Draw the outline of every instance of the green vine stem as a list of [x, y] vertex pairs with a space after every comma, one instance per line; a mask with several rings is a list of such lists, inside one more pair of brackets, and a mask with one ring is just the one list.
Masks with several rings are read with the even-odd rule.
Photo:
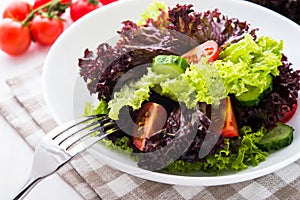
[[28, 22], [33, 18], [36, 13], [48, 7], [56, 5], [56, 4], [60, 3], [60, 0], [52, 0], [32, 10], [21, 23], [23, 27], [24, 26], [28, 26]]

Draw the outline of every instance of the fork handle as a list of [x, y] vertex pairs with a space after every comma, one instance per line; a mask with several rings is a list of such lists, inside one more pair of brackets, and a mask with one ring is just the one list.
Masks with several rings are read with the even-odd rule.
[[28, 179], [26, 183], [24, 185], [20, 190], [21, 191], [17, 194], [18, 195], [14, 197], [13, 200], [20, 200], [26, 197], [26, 196], [31, 190], [41, 179], [42, 178], [32, 178]]

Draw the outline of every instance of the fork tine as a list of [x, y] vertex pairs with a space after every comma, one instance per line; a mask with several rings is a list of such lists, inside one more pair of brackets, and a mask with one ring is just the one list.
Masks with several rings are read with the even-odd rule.
[[113, 121], [108, 117], [106, 116], [102, 116], [105, 118], [100, 121], [99, 120], [99, 124], [103, 125], [107, 123]]
[[71, 138], [73, 136], [84, 130], [92, 127], [100, 123], [97, 121], [93, 121], [93, 122], [89, 124], [84, 127], [78, 129], [73, 132], [72, 132], [61, 140], [61, 141], [58, 142], [58, 145], [60, 145], [64, 142]]
[[100, 118], [96, 118], [96, 121], [91, 122], [93, 123], [88, 124], [83, 127], [79, 128], [76, 130], [72, 130], [72, 132], [65, 136], [64, 137], [62, 136], [63, 139], [59, 141], [58, 145], [62, 148], [66, 150], [68, 150], [73, 146], [80, 141], [85, 137], [90, 137], [90, 135], [98, 131], [103, 132], [104, 132], [116, 126], [116, 123], [112, 120], [109, 118], [105, 116], [101, 116]]
[[60, 136], [67, 131], [79, 125], [89, 121], [92, 120], [96, 119], [97, 118], [105, 116], [103, 115], [93, 115], [85, 117], [83, 119], [79, 121], [75, 120], [72, 120], [62, 125], [57, 127], [48, 133], [47, 133], [45, 137], [50, 140], [53, 140]]
[[[74, 156], [78, 154], [79, 154], [87, 149], [104, 138], [110, 134], [112, 134], [121, 130], [117, 127], [114, 128], [109, 130], [105, 132], [100, 131], [97, 135], [90, 137], [85, 137], [82, 142], [78, 142], [75, 146], [75, 144], [73, 144], [72, 148], [68, 150], [69, 153]], [[101, 126], [97, 127], [100, 128], [100, 127]]]
[[[86, 128], [81, 131], [77, 133], [79, 135], [77, 137], [69, 138], [69, 140], [67, 144], [62, 144], [64, 145], [66, 150], [68, 150], [77, 143], [83, 140], [84, 140], [85, 137], [90, 137], [91, 135], [92, 134], [98, 131], [100, 132], [96, 135], [104, 134], [108, 131], [114, 127], [116, 127], [116, 125], [115, 123], [110, 121], [111, 122], [105, 123], [107, 124], [102, 125], [101, 121], [99, 125], [94, 127], [91, 129]], [[106, 119], [105, 121], [107, 121]]]
[[100, 133], [92, 137], [89, 137], [85, 138], [84, 143], [86, 146], [86, 148], [88, 148], [105, 137], [109, 135], [117, 132], [120, 131], [120, 128], [116, 126], [116, 127], [110, 129], [104, 132], [104, 134]]

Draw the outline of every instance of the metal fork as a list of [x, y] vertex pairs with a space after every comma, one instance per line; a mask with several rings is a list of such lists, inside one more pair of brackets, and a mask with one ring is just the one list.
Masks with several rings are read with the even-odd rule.
[[108, 135], [120, 130], [114, 121], [110, 119], [105, 115], [95, 115], [91, 116], [85, 117], [80, 120], [73, 120], [59, 126], [51, 131], [43, 137], [41, 141], [35, 149], [32, 167], [28, 180], [14, 199], [15, 200], [24, 198], [39, 181], [55, 172], [61, 167], [77, 155], [81, 153]]

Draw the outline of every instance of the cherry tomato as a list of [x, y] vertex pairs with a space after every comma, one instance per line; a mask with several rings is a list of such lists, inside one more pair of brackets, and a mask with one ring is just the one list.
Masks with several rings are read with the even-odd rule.
[[226, 138], [234, 137], [239, 136], [238, 128], [237, 123], [233, 110], [231, 102], [230, 97], [226, 97], [226, 109], [225, 120], [224, 125], [222, 131], [222, 135]]
[[[33, 9], [35, 9], [53, 0], [35, 0], [33, 5]], [[60, 0], [61, 5], [62, 4], [66, 4], [71, 3], [71, 0]]]
[[70, 16], [73, 21], [75, 21], [77, 20], [86, 14], [98, 8], [104, 6], [97, 0], [78, 0], [73, 3], [71, 3], [70, 8]]
[[203, 57], [208, 56], [208, 62], [212, 62], [218, 59], [219, 55], [219, 49], [218, 45], [215, 41], [211, 40], [205, 42], [200, 45], [189, 51], [183, 55], [181, 56], [188, 60], [190, 64], [197, 64]]
[[133, 133], [133, 143], [139, 150], [143, 151], [143, 150], [145, 146], [146, 139], [163, 128], [167, 119], [167, 113], [164, 107], [159, 104], [151, 102], [147, 102], [149, 103], [144, 104], [140, 110], [139, 110], [137, 115], [136, 122], [137, 126], [134, 128]]
[[118, 0], [100, 0], [100, 2], [104, 5], [110, 4], [111, 3], [116, 1]]
[[33, 5], [33, 9], [35, 9], [51, 1], [52, 0], [35, 0]]
[[61, 0], [60, 3], [63, 4], [67, 4], [71, 3], [72, 0]]
[[30, 32], [28, 27], [22, 25], [21, 23], [9, 18], [3, 19], [0, 25], [0, 48], [5, 52], [8, 54], [13, 55], [18, 55], [24, 53], [29, 47], [31, 43], [31, 37]]
[[55, 41], [64, 30], [64, 25], [62, 21], [60, 19], [56, 18], [48, 19], [50, 18], [43, 17], [39, 15], [36, 15], [33, 19], [30, 25], [30, 29], [34, 40], [38, 43], [44, 45], [50, 45], [54, 43]]
[[297, 109], [297, 104], [293, 104], [293, 109], [291, 110], [286, 111], [283, 113], [283, 117], [280, 121], [280, 122], [285, 123], [289, 121], [293, 116], [295, 113]]
[[24, 1], [13, 1], [8, 4], [8, 5], [5, 9], [3, 13], [3, 18], [11, 18], [17, 21], [21, 21], [25, 19], [27, 15], [31, 12], [32, 8], [32, 7], [28, 2]]

